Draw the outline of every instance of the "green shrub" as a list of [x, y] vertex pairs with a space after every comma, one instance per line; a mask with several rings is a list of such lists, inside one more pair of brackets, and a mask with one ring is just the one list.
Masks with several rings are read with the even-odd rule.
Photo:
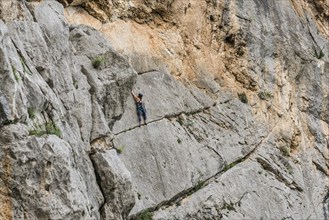
[[232, 168], [236, 165], [237, 165], [237, 162], [233, 162], [229, 164], [224, 167], [223, 170], [225, 172]]
[[144, 210], [144, 211], [140, 213], [136, 216], [135, 220], [152, 220], [152, 215], [153, 217], [152, 213], [147, 210]]
[[46, 132], [46, 131], [38, 127], [39, 128], [32, 129], [34, 130], [29, 130], [29, 135], [34, 135], [39, 137], [47, 133]]
[[324, 55], [323, 48], [318, 51], [314, 46], [313, 50], [314, 48], [314, 52], [313, 56], [317, 58], [318, 59], [319, 59], [323, 58], [325, 54]]
[[12, 67], [13, 73], [16, 81], [18, 82], [20, 78], [15, 67], [13, 65]]
[[197, 191], [204, 187], [205, 183], [205, 181], [199, 180], [197, 184], [194, 186], [193, 191]]
[[177, 140], [178, 144], [181, 144], [182, 142], [182, 141], [179, 137]]
[[46, 130], [47, 134], [53, 134], [58, 136], [59, 137], [61, 136], [61, 132], [59, 128], [52, 122], [50, 122], [46, 124]]
[[226, 203], [225, 201], [223, 208], [224, 209], [226, 209], [230, 211], [236, 211], [235, 206], [234, 208], [234, 203], [230, 202], [231, 203]]
[[122, 145], [121, 147], [115, 148], [118, 154], [121, 154], [123, 152], [124, 148]]
[[287, 157], [290, 156], [290, 148], [286, 146], [282, 146], [281, 148], [280, 146], [280, 150], [283, 156]]
[[105, 62], [105, 58], [102, 56], [97, 56], [92, 60], [92, 64], [95, 69], [100, 69], [101, 67]]
[[29, 131], [29, 135], [34, 135], [39, 137], [45, 134], [51, 134], [55, 135], [59, 137], [61, 136], [61, 132], [59, 128], [52, 122], [50, 122], [45, 125], [45, 129], [43, 129], [39, 127], [38, 127], [35, 129]]
[[35, 118], [36, 112], [34, 108], [33, 107], [29, 107], [28, 110], [29, 119], [30, 118], [33, 120]]
[[77, 80], [73, 79], [73, 84], [76, 90], [77, 88], [78, 90], [78, 84]]
[[243, 93], [238, 93], [238, 98], [239, 96], [240, 101], [246, 104], [248, 103], [248, 100], [245, 92], [241, 92]]
[[262, 91], [258, 93], [258, 97], [263, 100], [267, 100], [273, 98], [273, 96], [271, 92], [267, 91]]

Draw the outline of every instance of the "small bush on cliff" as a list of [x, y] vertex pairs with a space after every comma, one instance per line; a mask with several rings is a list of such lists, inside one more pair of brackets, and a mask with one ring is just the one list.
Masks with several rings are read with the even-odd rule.
[[118, 154], [121, 154], [123, 152], [124, 148], [122, 145], [121, 147], [115, 148]]
[[46, 124], [46, 130], [47, 134], [53, 134], [59, 136], [61, 136], [61, 132], [59, 128], [52, 122], [50, 122]]
[[101, 67], [105, 62], [105, 58], [102, 56], [97, 56], [92, 60], [92, 64], [95, 69], [100, 69]]
[[240, 101], [247, 104], [248, 103], [248, 99], [245, 92], [241, 92], [243, 93], [238, 93], [238, 98], [239, 96]]
[[313, 56], [317, 58], [318, 59], [319, 59], [323, 58], [325, 54], [324, 55], [323, 48], [318, 51], [314, 46], [313, 50], [314, 48], [314, 52]]
[[28, 110], [29, 119], [30, 118], [33, 120], [35, 118], [36, 112], [34, 108], [33, 107], [29, 107]]
[[152, 213], [147, 210], [144, 211], [140, 213], [136, 216], [135, 220], [152, 220], [152, 215], [153, 217]]
[[287, 146], [284, 146], [280, 147], [280, 150], [283, 156], [287, 157], [290, 156], [290, 148]]
[[29, 131], [29, 135], [34, 135], [39, 137], [45, 134], [51, 134], [55, 135], [59, 137], [61, 136], [61, 132], [59, 128], [52, 122], [49, 122], [45, 125], [45, 129], [43, 129], [39, 127], [38, 127], [35, 129]]
[[16, 81], [17, 83], [20, 79], [20, 78], [15, 67], [13, 65], [12, 67], [13, 73]]
[[267, 100], [273, 98], [273, 96], [271, 92], [267, 91], [262, 91], [258, 93], [258, 97], [263, 100]]

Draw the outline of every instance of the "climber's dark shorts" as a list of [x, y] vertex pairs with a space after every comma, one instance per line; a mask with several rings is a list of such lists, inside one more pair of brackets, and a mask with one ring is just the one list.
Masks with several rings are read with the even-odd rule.
[[144, 121], [146, 121], [147, 118], [146, 115], [145, 111], [141, 109], [137, 109], [138, 120], [140, 124], [141, 120], [142, 116]]

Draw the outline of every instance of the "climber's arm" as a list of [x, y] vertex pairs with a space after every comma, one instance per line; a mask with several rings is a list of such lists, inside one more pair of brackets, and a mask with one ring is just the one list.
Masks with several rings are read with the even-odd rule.
[[139, 97], [134, 94], [132, 90], [131, 93], [135, 101], [138, 102], [140, 100]]

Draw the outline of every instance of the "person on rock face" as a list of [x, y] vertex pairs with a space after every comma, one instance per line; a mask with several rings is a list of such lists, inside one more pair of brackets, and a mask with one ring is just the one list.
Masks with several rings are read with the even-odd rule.
[[141, 118], [143, 117], [144, 124], [146, 124], [146, 119], [147, 119], [146, 115], [146, 111], [144, 103], [142, 100], [143, 96], [144, 95], [140, 93], [136, 96], [133, 92], [133, 90], [131, 93], [134, 98], [136, 104], [137, 114], [138, 118], [139, 126], [141, 126]]

